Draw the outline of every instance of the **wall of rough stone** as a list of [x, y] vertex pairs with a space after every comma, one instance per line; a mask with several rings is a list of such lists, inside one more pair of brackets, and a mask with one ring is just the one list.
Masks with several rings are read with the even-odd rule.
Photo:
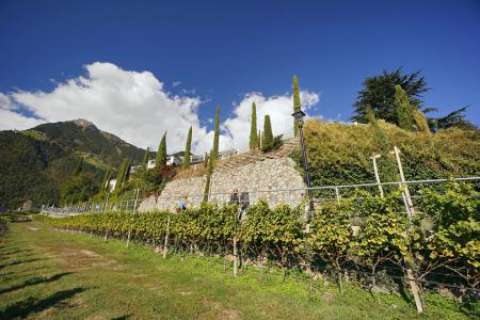
[[[292, 159], [285, 157], [278, 159], [265, 159], [231, 169], [218, 170], [212, 174], [209, 198], [209, 202], [224, 204], [229, 201], [231, 193], [236, 189], [240, 192], [248, 192], [251, 205], [262, 199], [268, 202], [271, 207], [283, 203], [295, 206], [301, 203], [303, 199], [305, 186], [303, 178], [295, 168], [295, 164]], [[202, 200], [206, 181], [206, 176], [180, 179], [176, 179], [168, 183], [157, 200], [154, 196], [144, 199], [140, 205], [139, 211], [143, 212], [147, 211], [167, 209], [173, 210], [181, 197], [187, 196], [187, 206], [199, 206]]]

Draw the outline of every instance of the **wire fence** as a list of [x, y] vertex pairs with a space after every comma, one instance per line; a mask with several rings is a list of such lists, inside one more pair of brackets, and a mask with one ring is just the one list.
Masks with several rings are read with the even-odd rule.
[[245, 208], [262, 200], [266, 202], [272, 207], [281, 204], [296, 206], [310, 202], [313, 210], [326, 203], [339, 202], [344, 198], [358, 197], [357, 192], [361, 190], [380, 196], [398, 190], [404, 185], [408, 186], [413, 201], [419, 200], [422, 196], [421, 190], [427, 187], [434, 188], [441, 193], [444, 184], [454, 181], [474, 184], [476, 188], [480, 189], [480, 176], [471, 176], [446, 179], [427, 179], [389, 182], [316, 186], [308, 188], [277, 189], [271, 190], [233, 190], [229, 192], [221, 192], [209, 193], [207, 198], [205, 194], [191, 193], [171, 193], [163, 192], [157, 196], [148, 195], [138, 190], [134, 190], [119, 200], [111, 201], [108, 196], [105, 201], [96, 201], [85, 202], [60, 208], [54, 207], [43, 207], [42, 212], [58, 217], [90, 213], [101, 213], [109, 211], [137, 212], [146, 213], [157, 210], [165, 210], [174, 211], [181, 207], [197, 207], [206, 202], [220, 206], [232, 203], [236, 203]]

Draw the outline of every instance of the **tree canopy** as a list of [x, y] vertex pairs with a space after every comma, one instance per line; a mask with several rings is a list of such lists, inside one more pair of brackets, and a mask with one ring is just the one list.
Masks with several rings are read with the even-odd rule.
[[352, 119], [361, 123], [368, 123], [367, 113], [368, 107], [371, 107], [377, 118], [383, 119], [388, 122], [398, 124], [398, 116], [396, 112], [394, 102], [396, 89], [394, 88], [398, 85], [405, 91], [409, 104], [418, 108], [423, 104], [422, 96], [428, 89], [426, 81], [419, 71], [405, 75], [400, 68], [391, 72], [385, 71], [380, 75], [366, 78], [363, 83], [363, 87], [360, 91], [354, 104], [354, 114]]
[[[430, 130], [444, 129], [452, 127], [457, 127], [465, 129], [476, 129], [475, 125], [465, 119], [465, 113], [466, 107], [460, 108], [443, 117], [425, 117], [426, 113], [437, 111], [435, 107], [424, 107], [423, 94], [429, 90], [425, 79], [420, 71], [409, 73], [405, 73], [399, 68], [393, 71], [388, 71], [384, 70], [382, 74], [374, 76], [368, 77], [362, 82], [362, 88], [358, 93], [354, 106], [354, 110], [352, 120], [362, 123], [369, 123], [368, 109], [370, 108], [377, 119], [382, 119], [387, 122], [395, 124], [401, 127], [409, 126], [405, 121], [410, 122], [418, 127], [418, 120], [420, 120], [423, 131], [425, 131], [423, 120], [419, 119], [424, 116], [428, 124]], [[406, 101], [411, 107], [411, 116], [404, 112], [399, 112], [398, 103], [395, 99], [398, 91], [397, 86], [404, 91], [403, 106], [406, 106]], [[408, 111], [404, 107], [402, 111]]]
[[161, 141], [158, 148], [156, 159], [156, 167], [159, 168], [160, 168], [166, 165], [167, 157], [166, 135], [167, 133], [165, 132], [162, 137]]

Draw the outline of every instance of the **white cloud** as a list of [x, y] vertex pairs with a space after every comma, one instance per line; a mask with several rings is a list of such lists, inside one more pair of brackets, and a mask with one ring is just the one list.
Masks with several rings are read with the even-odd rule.
[[[140, 72], [124, 70], [111, 63], [96, 62], [85, 66], [87, 75], [60, 82], [52, 92], [38, 92], [18, 91], [7, 95], [0, 93], [0, 129], [24, 129], [46, 122], [62, 121], [83, 118], [93, 122], [101, 129], [114, 134], [131, 143], [141, 147], [156, 147], [164, 131], [168, 131], [167, 140], [170, 153], [183, 149], [188, 128], [193, 125], [193, 152], [200, 153], [210, 150], [214, 133], [201, 125], [197, 110], [202, 101], [198, 96], [181, 95], [173, 95], [165, 90], [163, 83], [148, 71]], [[262, 128], [264, 115], [270, 113], [274, 134], [292, 135], [292, 98], [288, 95], [265, 97], [260, 93], [249, 93], [234, 109], [233, 115], [221, 124], [223, 131], [220, 139], [221, 149], [235, 147], [244, 151], [248, 145], [248, 136], [250, 128], [250, 118], [251, 104], [254, 100], [257, 105], [258, 128]], [[306, 110], [318, 102], [318, 95], [304, 90], [302, 100]], [[19, 112], [19, 104], [36, 118], [26, 116]]]
[[[266, 97], [259, 93], [255, 92], [246, 95], [242, 101], [235, 107], [233, 117], [228, 119], [224, 122], [223, 127], [227, 135], [231, 137], [234, 145], [237, 149], [244, 150], [248, 148], [251, 121], [251, 115], [252, 103], [255, 102], [257, 113], [257, 130], [263, 130], [263, 124], [265, 115], [269, 115], [271, 119], [272, 129], [275, 136], [281, 134], [287, 138], [293, 136], [293, 119], [291, 115], [293, 111], [292, 102], [292, 96], [288, 95]], [[301, 91], [301, 99], [304, 111], [308, 112], [309, 109], [318, 102], [319, 98], [318, 94], [307, 91]]]
[[0, 128], [4, 130], [11, 130], [15, 129], [18, 130], [22, 130], [30, 128], [44, 122], [40, 120], [23, 116], [16, 107], [16, 106], [10, 97], [4, 94], [0, 93]]

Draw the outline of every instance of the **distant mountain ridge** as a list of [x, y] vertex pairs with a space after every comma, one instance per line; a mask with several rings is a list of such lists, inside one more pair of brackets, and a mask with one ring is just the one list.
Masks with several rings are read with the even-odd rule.
[[83, 119], [78, 120], [43, 124], [25, 131], [0, 131], [0, 205], [9, 208], [19, 207], [25, 200], [32, 200], [35, 205], [50, 203], [58, 203], [61, 198], [62, 185], [74, 174], [75, 169], [83, 158], [82, 165], [83, 174], [88, 175], [96, 184], [100, 183], [106, 169], [111, 168], [115, 170], [119, 166], [123, 159], [129, 158], [133, 163], [140, 162], [143, 158], [145, 150], [124, 141], [113, 134], [100, 130], [90, 121]]

